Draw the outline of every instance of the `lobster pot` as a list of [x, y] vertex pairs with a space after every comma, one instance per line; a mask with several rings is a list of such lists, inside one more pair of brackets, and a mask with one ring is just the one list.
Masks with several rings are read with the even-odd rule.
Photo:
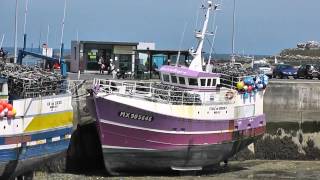
[[8, 64], [0, 63], [0, 75], [8, 80], [9, 97], [14, 98], [29, 98], [41, 96], [47, 96], [57, 94], [66, 91], [66, 86], [65, 79], [59, 74], [46, 71], [40, 68], [20, 65], [14, 64]]

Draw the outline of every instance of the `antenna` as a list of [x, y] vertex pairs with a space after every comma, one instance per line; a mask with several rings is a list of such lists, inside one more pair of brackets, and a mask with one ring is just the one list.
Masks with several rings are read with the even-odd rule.
[[179, 63], [181, 51], [181, 47], [183, 42], [186, 29], [188, 23], [186, 22], [184, 26], [183, 33], [182, 34], [180, 43], [179, 48], [178, 54], [176, 62], [176, 65], [175, 66], [177, 67]]
[[16, 0], [15, 15], [15, 31], [14, 29], [15, 33], [14, 46], [14, 63], [18, 62], [17, 61], [17, 37], [18, 21], [18, 0]]
[[[212, 21], [212, 26], [215, 30], [213, 36], [213, 38], [210, 50], [208, 62], [208, 66], [210, 64], [211, 56], [212, 58], [213, 49], [215, 41], [217, 30], [217, 26], [215, 26], [216, 20], [216, 12], [214, 12], [213, 23]], [[215, 6], [214, 4], [214, 9], [217, 10], [219, 9], [217, 9], [219, 5], [217, 3]]]
[[216, 25], [215, 31], [213, 36], [213, 40], [211, 45], [209, 57], [208, 62], [209, 65], [210, 63], [210, 61], [212, 57], [213, 49], [215, 41], [217, 29], [218, 28]]

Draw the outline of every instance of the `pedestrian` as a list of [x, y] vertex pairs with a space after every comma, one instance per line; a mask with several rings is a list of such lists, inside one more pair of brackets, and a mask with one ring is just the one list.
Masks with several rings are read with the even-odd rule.
[[99, 71], [100, 74], [104, 73], [103, 72], [102, 66], [103, 62], [103, 60], [102, 56], [101, 56], [98, 61]]
[[101, 65], [101, 70], [102, 74], [104, 74], [105, 64], [103, 62]]
[[109, 61], [108, 66], [107, 64], [108, 75], [112, 73], [112, 69], [111, 68], [113, 67], [111, 67], [113, 63], [113, 61], [112, 57]]
[[111, 63], [110, 65], [111, 73], [114, 80], [116, 77], [117, 72], [113, 63]]

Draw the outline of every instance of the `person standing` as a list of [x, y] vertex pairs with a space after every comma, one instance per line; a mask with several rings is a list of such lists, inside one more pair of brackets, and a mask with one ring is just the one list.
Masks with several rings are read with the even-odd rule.
[[110, 66], [110, 68], [113, 79], [117, 78], [116, 77], [117, 72], [115, 68], [115, 66], [111, 61]]
[[104, 73], [105, 65], [103, 61], [101, 65], [101, 71], [103, 75]]
[[98, 61], [99, 71], [100, 75], [101, 74], [103, 73], [102, 64], [103, 66], [103, 60], [102, 56], [101, 56]]

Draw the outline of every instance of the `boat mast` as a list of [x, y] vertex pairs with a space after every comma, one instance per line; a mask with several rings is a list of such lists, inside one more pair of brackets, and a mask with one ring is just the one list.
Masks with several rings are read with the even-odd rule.
[[47, 30], [47, 34], [46, 41], [47, 47], [49, 47], [49, 43], [48, 45], [49, 40], [50, 26], [48, 23]]
[[60, 45], [61, 45], [60, 49], [60, 53], [59, 64], [60, 62], [63, 57], [61, 56], [63, 56], [62, 52], [63, 54], [62, 50], [63, 52], [63, 45], [64, 47], [63, 42], [64, 30], [65, 20], [66, 14], [66, 10], [67, 0], [65, 0], [64, 5], [64, 12], [62, 22], [61, 34], [61, 38]]
[[15, 32], [14, 47], [14, 63], [18, 62], [17, 61], [17, 37], [18, 21], [18, 0], [16, 0], [15, 15]]
[[30, 0], [26, 0], [25, 8], [24, 21], [24, 29], [23, 34], [24, 32], [23, 41], [23, 50], [27, 49], [26, 48], [26, 40], [27, 36], [26, 31], [27, 18], [28, 6], [28, 1]]
[[235, 51], [234, 53], [235, 49], [235, 23], [236, 7], [236, 0], [234, 0], [233, 15], [233, 21], [232, 36], [232, 49], [231, 62], [232, 64], [235, 63]]
[[185, 33], [187, 25], [187, 23], [185, 23], [183, 31], [181, 38], [180, 45], [179, 44], [179, 49], [177, 57], [176, 64], [175, 66], [178, 67], [181, 53], [181, 46], [182, 46]]
[[30, 0], [26, 0], [25, 8], [25, 12], [24, 16], [25, 14], [24, 19], [24, 31], [23, 31], [25, 35], [26, 33], [26, 29], [27, 19], [28, 5], [28, 1]]
[[3, 34], [2, 37], [0, 45], [0, 48], [2, 48], [3, 42], [4, 42], [5, 34]]
[[208, 7], [202, 7], [207, 10], [205, 17], [206, 18], [203, 25], [202, 31], [200, 31], [196, 32], [196, 37], [198, 40], [198, 45], [196, 50], [193, 54], [193, 58], [194, 57], [189, 67], [189, 69], [197, 71], [203, 71], [202, 68], [202, 52], [204, 40], [205, 36], [207, 32], [208, 22], [209, 22], [210, 12], [212, 8], [212, 1], [208, 1]]

